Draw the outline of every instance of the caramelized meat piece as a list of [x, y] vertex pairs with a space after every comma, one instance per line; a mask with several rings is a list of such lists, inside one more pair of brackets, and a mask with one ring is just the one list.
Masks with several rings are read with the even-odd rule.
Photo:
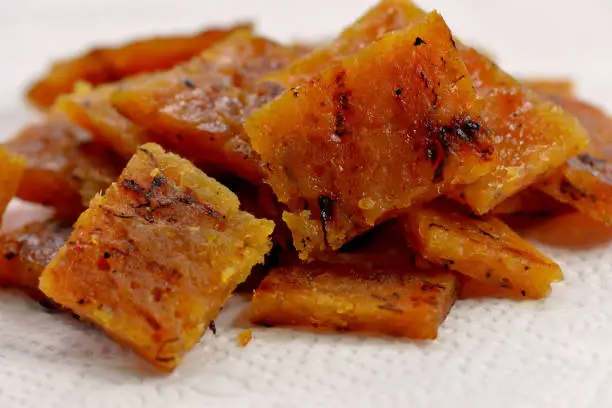
[[12, 140], [5, 145], [7, 150], [21, 155], [26, 158], [26, 164], [22, 179], [16, 195], [24, 200], [34, 202], [54, 208], [58, 217], [74, 221], [87, 206], [94, 195], [106, 189], [119, 175], [122, 161], [108, 149], [93, 141], [90, 134], [69, 122], [66, 118], [60, 115], [51, 115], [43, 121], [30, 125], [23, 130]]
[[[459, 188], [449, 195], [470, 205], [474, 211], [480, 214], [487, 213], [507, 198], [517, 193], [553, 169], [562, 165], [564, 161], [584, 150], [587, 142], [586, 134], [574, 118], [566, 114], [557, 106], [523, 87], [513, 78], [499, 68], [487, 57], [470, 48], [458, 43], [459, 52], [472, 78], [482, 110], [482, 115], [487, 127], [496, 135], [493, 139], [493, 149], [496, 153], [497, 169], [465, 189]], [[403, 28], [422, 19], [426, 14], [409, 0], [385, 0], [366, 14], [331, 44], [296, 62], [287, 70], [279, 72], [275, 79], [281, 82], [292, 84], [301, 83], [319, 69], [326, 66], [335, 59], [334, 53], [342, 57], [355, 51], [387, 32]]]
[[87, 85], [81, 85], [73, 94], [60, 96], [54, 109], [68, 116], [71, 121], [90, 131], [99, 142], [107, 145], [126, 161], [135, 153], [138, 146], [149, 141], [151, 137], [145, 129], [133, 123], [115, 110], [111, 103], [111, 97], [119, 88], [119, 84], [105, 84], [92, 89]]
[[40, 275], [65, 242], [70, 234], [71, 229], [63, 226], [55, 220], [47, 222], [36, 222], [28, 224], [17, 230], [0, 235], [0, 286], [21, 289], [36, 300], [42, 300], [46, 297], [38, 289]]
[[406, 27], [410, 24], [423, 18], [425, 14], [422, 10], [407, 0], [382, 0], [354, 23], [343, 31], [335, 40], [328, 44], [318, 48], [314, 51], [290, 64], [284, 69], [274, 72], [266, 77], [266, 80], [280, 83], [288, 87], [292, 87], [305, 83], [326, 67], [351, 55], [368, 45], [386, 33]]
[[390, 268], [377, 268], [356, 264], [332, 264], [315, 262], [310, 264], [286, 267], [275, 269], [266, 277], [253, 296], [251, 307], [251, 319], [254, 323], [272, 326], [298, 326], [330, 331], [351, 331], [418, 339], [433, 339], [437, 337], [437, 330], [455, 301], [456, 287], [456, 278], [454, 274], [440, 270], [418, 271], [409, 266]]
[[294, 244], [304, 260], [313, 252], [339, 248], [354, 237], [417, 202], [430, 199], [453, 185], [471, 183], [493, 168], [488, 135], [482, 124], [469, 75], [457, 53], [447, 26], [438, 14], [432, 13], [424, 22], [384, 36], [372, 45], [325, 70], [309, 83], [290, 90], [252, 115], [245, 125], [253, 146], [265, 162], [270, 184], [280, 201], [288, 205], [290, 211], [283, 216], [293, 234]]
[[426, 207], [416, 209], [402, 218], [408, 236], [414, 243], [415, 248], [428, 260], [445, 265], [449, 268], [485, 283], [518, 291], [523, 298], [541, 298], [549, 295], [551, 282], [562, 280], [563, 276], [559, 266], [545, 256], [514, 232], [503, 222], [493, 217], [479, 219], [462, 214], [447, 206], [430, 205]]
[[573, 98], [555, 98], [565, 110], [576, 116], [589, 133], [590, 139], [589, 151], [570, 159], [558, 170], [539, 184], [539, 188], [557, 200], [572, 206], [595, 220], [608, 224], [612, 224], [612, 119], [598, 108]]
[[31, 86], [27, 95], [30, 101], [41, 108], [46, 108], [52, 105], [59, 95], [72, 92], [74, 85], [80, 81], [85, 81], [94, 85], [117, 81], [125, 77], [143, 72], [165, 70], [198, 54], [215, 43], [224, 39], [236, 30], [248, 28], [248, 26], [240, 25], [226, 29], [212, 29], [190, 36], [160, 37], [140, 40], [114, 48], [98, 48], [81, 55], [68, 59], [58, 61], [52, 65], [46, 75]]
[[243, 129], [243, 118], [281, 93], [283, 87], [268, 82], [258, 83], [261, 76], [282, 67], [304, 52], [301, 48], [283, 46], [262, 38], [253, 36], [249, 31], [240, 31], [188, 62], [166, 72], [148, 75], [124, 84], [113, 97], [113, 103], [122, 114], [157, 136], [156, 140], [167, 148], [184, 156], [203, 168], [235, 174], [256, 183], [261, 183], [262, 172], [259, 158], [253, 151]]
[[491, 61], [473, 49], [461, 47], [460, 54], [472, 76], [482, 108], [482, 115], [487, 125], [494, 133], [494, 147], [498, 161], [496, 170], [463, 189], [460, 199], [465, 200], [476, 213], [483, 214], [488, 212], [504, 200], [520, 191], [586, 148], [587, 144], [587, 135], [576, 119], [564, 112], [561, 108], [524, 87], [498, 67]]
[[196, 344], [238, 284], [246, 278], [255, 264], [261, 262], [271, 246], [268, 238], [274, 226], [271, 221], [257, 219], [250, 214], [240, 211], [237, 197], [226, 188], [197, 169], [188, 161], [167, 153], [154, 143], [142, 146], [115, 183], [103, 194], [93, 199], [88, 210], [81, 215], [67, 243], [44, 271], [40, 281], [40, 289], [54, 301], [72, 310], [83, 319], [93, 322], [117, 340], [128, 345], [159, 369], [167, 371], [174, 369], [184, 353]]
[[25, 166], [25, 157], [7, 152], [1, 145], [0, 147], [0, 227], [2, 223], [2, 217], [9, 203], [15, 195], [21, 180]]

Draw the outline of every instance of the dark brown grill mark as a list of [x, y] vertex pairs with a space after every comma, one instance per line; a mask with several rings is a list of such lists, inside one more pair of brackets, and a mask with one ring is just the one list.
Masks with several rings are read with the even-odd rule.
[[350, 103], [351, 91], [347, 91], [345, 88], [345, 83], [346, 71], [341, 71], [335, 76], [335, 81], [337, 92], [335, 96], [334, 95], [335, 108], [334, 134], [340, 137], [344, 136], [348, 132], [346, 126], [346, 116], [350, 108]]
[[324, 238], [324, 242], [327, 247], [329, 245], [327, 236], [328, 230], [328, 225], [333, 219], [333, 209], [335, 201], [332, 198], [324, 196], [320, 196], [318, 200], [318, 204], [319, 208], [322, 227]]

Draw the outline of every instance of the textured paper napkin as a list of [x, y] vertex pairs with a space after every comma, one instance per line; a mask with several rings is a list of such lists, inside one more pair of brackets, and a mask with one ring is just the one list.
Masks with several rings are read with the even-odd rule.
[[[0, 290], [0, 408], [26, 407], [77, 408], [110, 407], [145, 408], [164, 407], [427, 407], [450, 406], [493, 407], [611, 407], [612, 403], [612, 245], [591, 235], [592, 247], [569, 250], [561, 246], [537, 245], [562, 266], [567, 280], [554, 286], [552, 297], [542, 302], [517, 302], [497, 300], [459, 302], [452, 310], [434, 343], [403, 342], [346, 335], [321, 335], [281, 329], [255, 328], [252, 342], [244, 349], [235, 344], [246, 302], [236, 297], [217, 321], [218, 335], [207, 334], [199, 345], [186, 356], [184, 364], [170, 376], [156, 375], [135, 357], [98, 332], [64, 315], [48, 314], [19, 294]], [[50, 59], [99, 40], [117, 40], [138, 34], [194, 28], [201, 24], [252, 16], [260, 19], [264, 32], [277, 36], [307, 37], [330, 36], [374, 1], [250, 1], [230, 0], [222, 2], [142, 0], [126, 1], [24, 0], [3, 5], [0, 14], [0, 47], [4, 55], [0, 70], [0, 140], [11, 134], [34, 116], [21, 105], [21, 86]], [[512, 72], [568, 74], [576, 78], [582, 94], [612, 110], [612, 59], [608, 56], [612, 28], [608, 23], [612, 5], [598, 0], [584, 0], [578, 9], [574, 3], [532, 0], [510, 2], [433, 0], [422, 2], [428, 8], [437, 7], [464, 38], [475, 39], [489, 48]], [[11, 227], [40, 212], [15, 203], [6, 217], [6, 226]], [[560, 224], [553, 235], [558, 242], [577, 232]]]

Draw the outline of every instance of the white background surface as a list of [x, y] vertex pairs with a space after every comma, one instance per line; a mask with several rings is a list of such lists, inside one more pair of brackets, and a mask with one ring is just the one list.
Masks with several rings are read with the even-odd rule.
[[[63, 316], [45, 314], [16, 294], [0, 292], [0, 407], [130, 407], [306, 407], [325, 406], [429, 407], [446, 406], [500, 407], [612, 407], [612, 253], [610, 244], [571, 253], [555, 247], [543, 249], [562, 265], [567, 278], [547, 301], [518, 303], [507, 301], [462, 302], [452, 311], [436, 342], [429, 344], [404, 343], [349, 336], [314, 335], [277, 329], [255, 329], [254, 339], [245, 350], [235, 347], [236, 325], [232, 316], [242, 307], [239, 300], [225, 311], [219, 324], [219, 337], [207, 334], [200, 346], [186, 356], [185, 364], [169, 377], [156, 376], [142, 368], [138, 360], [103, 336]], [[260, 23], [261, 31], [278, 39], [331, 37], [374, 2], [366, 0], [250, 0], [167, 0], [102, 0], [0, 0], [0, 139], [11, 134], [32, 117], [21, 102], [22, 87], [54, 59], [99, 43], [119, 42], [136, 36], [194, 30], [204, 25], [253, 18]], [[574, 77], [583, 96], [612, 109], [611, 3], [605, 0], [561, 1], [422, 0], [423, 7], [438, 9], [459, 37], [493, 52], [502, 66], [516, 74], [548, 74]]]

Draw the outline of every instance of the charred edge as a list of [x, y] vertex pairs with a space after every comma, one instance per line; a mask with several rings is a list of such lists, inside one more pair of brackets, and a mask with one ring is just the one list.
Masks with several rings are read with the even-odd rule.
[[332, 198], [324, 196], [320, 196], [318, 200], [319, 209], [324, 240], [325, 246], [329, 246], [328, 239], [328, 223], [332, 221], [333, 217], [333, 209], [335, 201]]
[[15, 258], [17, 254], [14, 252], [11, 251], [4, 254], [4, 258], [9, 261]]
[[191, 81], [189, 79], [185, 79], [184, 81], [183, 79], [183, 83], [187, 88], [191, 89], [195, 89], [195, 84]]
[[337, 89], [337, 93], [334, 98], [335, 102], [335, 113], [334, 132], [338, 137], [342, 137], [347, 133], [346, 124], [346, 114], [350, 109], [350, 102], [351, 92], [345, 90], [345, 83], [346, 71], [342, 70], [335, 76], [335, 81]]
[[209, 328], [214, 335], [217, 335], [217, 331], [216, 327], [215, 320], [211, 320], [209, 324]]
[[427, 44], [424, 40], [419, 37], [416, 37], [414, 44], [414, 46], [419, 46], [423, 44]]
[[608, 162], [604, 159], [601, 159], [597, 158], [590, 154], [581, 154], [576, 157], [581, 163], [593, 168], [602, 166], [606, 164]]
[[444, 290], [445, 286], [441, 284], [434, 283], [427, 281], [426, 281], [422, 284], [421, 289], [422, 291], [426, 291], [427, 292], [436, 290]]
[[299, 90], [296, 86], [295, 88], [291, 88], [291, 92], [295, 98], [299, 97], [300, 93], [299, 95]]
[[401, 96], [403, 92], [403, 88], [399, 87], [395, 90], [395, 95], [399, 97], [400, 96]]

